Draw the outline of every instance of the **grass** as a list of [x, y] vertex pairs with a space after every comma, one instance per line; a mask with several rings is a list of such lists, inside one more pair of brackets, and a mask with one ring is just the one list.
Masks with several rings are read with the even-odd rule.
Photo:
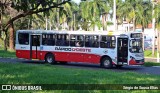
[[5, 51], [0, 49], [0, 57], [16, 57], [15, 52], [16, 51]]
[[0, 57], [16, 57], [15, 52], [16, 51], [12, 50], [4, 51], [3, 42], [0, 38]]
[[147, 57], [157, 57], [157, 54], [156, 51], [154, 56], [152, 56], [152, 50], [145, 50], [144, 52], [144, 56]]
[[[160, 76], [144, 74], [140, 74], [132, 72], [119, 72], [111, 71], [106, 69], [102, 69], [96, 70], [90, 69], [70, 68], [66, 68], [58, 65], [40, 64], [20, 63], [4, 63], [0, 62], [0, 84], [160, 84]], [[140, 93], [149, 93], [152, 91], [148, 90], [139, 90], [135, 91], [123, 90], [112, 90], [108, 91], [104, 90], [85, 90], [81, 91], [75, 90], [56, 90], [54, 91], [44, 91], [42, 92], [61, 93], [86, 93], [90, 92], [89, 93], [95, 92], [93, 93], [102, 93], [100, 92], [107, 93], [105, 92], [113, 93], [111, 92], [118, 93], [127, 93], [131, 92], [133, 93], [137, 92], [136, 93], [142, 92]], [[159, 91], [154, 90], [153, 92], [158, 93]], [[18, 91], [12, 91], [16, 93]], [[41, 92], [43, 91], [39, 91], [37, 92]]]
[[160, 66], [160, 63], [150, 62], [145, 62], [144, 66], [148, 67], [155, 66]]

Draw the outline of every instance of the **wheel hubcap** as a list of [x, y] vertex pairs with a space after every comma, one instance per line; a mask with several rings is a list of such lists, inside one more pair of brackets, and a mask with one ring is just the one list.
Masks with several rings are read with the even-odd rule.
[[110, 62], [109, 60], [105, 60], [104, 63], [105, 66], [107, 66], [111, 63]]
[[52, 63], [53, 60], [52, 57], [48, 57], [47, 59], [48, 63]]

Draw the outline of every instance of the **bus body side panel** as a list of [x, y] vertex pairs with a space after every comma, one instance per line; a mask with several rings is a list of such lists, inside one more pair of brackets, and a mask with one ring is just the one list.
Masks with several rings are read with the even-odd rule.
[[22, 45], [16, 44], [16, 54], [17, 58], [19, 58], [30, 59], [30, 50], [29, 49], [30, 45]]
[[19, 58], [30, 59], [30, 51], [28, 50], [16, 50], [16, 54], [17, 58]]
[[45, 51], [40, 51], [39, 54], [40, 58], [38, 59], [42, 60], [45, 60], [45, 55], [49, 52]]
[[55, 60], [58, 61], [69, 61], [68, 55], [70, 55], [66, 52], [53, 52], [53, 53], [55, 56]]
[[100, 63], [100, 60], [101, 56], [93, 54], [84, 54], [84, 62], [89, 62], [96, 63], [96, 64]]
[[55, 56], [55, 60], [57, 61], [61, 61], [74, 62], [86, 62], [90, 63], [90, 62], [98, 64], [100, 61], [101, 56], [93, 54], [80, 53], [68, 52], [59, 52], [55, 51], [57, 52], [51, 51], [41, 51], [41, 55], [42, 53], [40, 61], [41, 60], [45, 60], [45, 56], [47, 53], [51, 53]]
[[[71, 50], [55, 50], [57, 46], [44, 46], [40, 47], [42, 48], [40, 55], [41, 53], [41, 60], [45, 60], [45, 56], [47, 53], [51, 53], [55, 56], [55, 60], [57, 61], [61, 61], [76, 62], [89, 62], [96, 63], [100, 63], [101, 53], [102, 52], [98, 51], [93, 51], [96, 50], [98, 49], [90, 49], [93, 50], [92, 52], [88, 52], [88, 50], [81, 52], [83, 51], [79, 52], [79, 50], [87, 49], [85, 48], [79, 48], [75, 47], [77, 48], [73, 47], [75, 48], [69, 47], [62, 47], [67, 49], [68, 48]], [[100, 52], [100, 53], [96, 53], [96, 52]]]
[[73, 62], [84, 62], [84, 57], [83, 53], [75, 53], [69, 52], [71, 53], [67, 53], [69, 54], [68, 59]]

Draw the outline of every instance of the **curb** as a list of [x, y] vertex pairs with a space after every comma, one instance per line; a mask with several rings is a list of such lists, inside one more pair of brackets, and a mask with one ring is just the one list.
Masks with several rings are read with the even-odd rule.
[[160, 66], [151, 66], [154, 67], [160, 67]]
[[0, 57], [0, 58], [4, 58], [13, 59], [18, 59], [15, 57]]

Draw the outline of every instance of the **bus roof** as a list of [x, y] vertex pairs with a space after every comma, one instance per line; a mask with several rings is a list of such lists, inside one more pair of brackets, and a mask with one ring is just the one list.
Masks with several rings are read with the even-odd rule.
[[26, 33], [37, 34], [46, 33], [50, 34], [48, 33], [62, 34], [80, 34], [81, 35], [85, 34], [88, 35], [86, 34], [91, 35], [118, 35], [125, 34], [125, 32], [123, 31], [69, 31], [61, 30], [63, 31], [59, 30], [60, 31], [56, 30], [18, 30], [17, 33]]

